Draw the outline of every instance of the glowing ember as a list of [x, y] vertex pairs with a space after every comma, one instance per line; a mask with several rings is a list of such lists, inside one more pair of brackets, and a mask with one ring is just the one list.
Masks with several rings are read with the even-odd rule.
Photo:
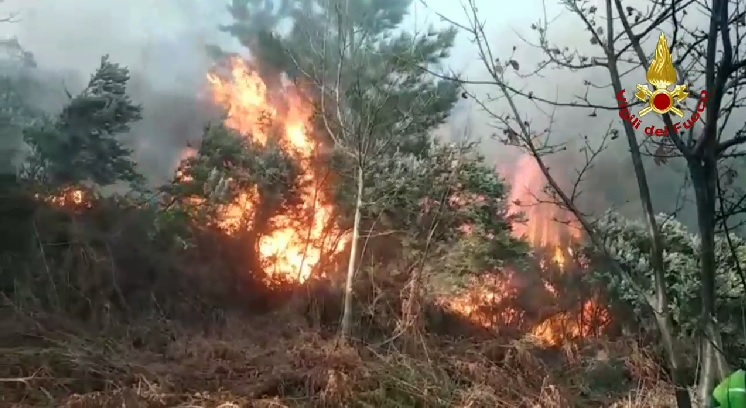
[[86, 207], [90, 208], [91, 204], [87, 199], [85, 191], [81, 189], [70, 187], [44, 197], [40, 196], [39, 194], [35, 195], [36, 198], [58, 207], [71, 208], [79, 208]]
[[[296, 160], [302, 168], [305, 179], [302, 183], [301, 195], [303, 203], [300, 213], [293, 216], [279, 215], [272, 220], [273, 231], [259, 240], [258, 250], [270, 279], [279, 279], [303, 282], [307, 280], [324, 256], [341, 252], [347, 241], [345, 235], [335, 228], [330, 196], [319, 186], [316, 173], [311, 163], [318, 145], [309, 135], [312, 107], [304, 103], [298, 90], [291, 86], [284, 86], [280, 89], [270, 90], [259, 74], [240, 59], [233, 59], [231, 65], [230, 78], [226, 80], [214, 75], [208, 75], [214, 101], [226, 109], [227, 114], [226, 125], [261, 145], [268, 143], [267, 124], [281, 124], [283, 133], [279, 142]], [[221, 227], [228, 231], [233, 231], [255, 210], [257, 198], [256, 190], [243, 193], [235, 203], [225, 209]], [[281, 104], [275, 102], [279, 97]]]

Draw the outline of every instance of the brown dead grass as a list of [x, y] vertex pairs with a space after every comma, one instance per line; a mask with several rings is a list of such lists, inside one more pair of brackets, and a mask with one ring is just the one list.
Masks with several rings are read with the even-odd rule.
[[[668, 385], [654, 377], [658, 370], [643, 354], [624, 344], [590, 345], [584, 348], [568, 347], [564, 350], [542, 351], [528, 340], [506, 344], [496, 340], [477, 343], [429, 338], [416, 358], [393, 349], [361, 344], [340, 346], [331, 335], [312, 330], [288, 316], [275, 314], [258, 318], [231, 316], [223, 328], [210, 334], [178, 330], [168, 322], [140, 322], [122, 331], [97, 334], [56, 318], [6, 309], [0, 340], [0, 406], [113, 407], [447, 407], [531, 407], [552, 408], [581, 407], [672, 407]], [[613, 384], [606, 390], [597, 384], [604, 375]], [[636, 377], [622, 381], [613, 377], [621, 372]], [[145, 336], [151, 336], [143, 345], [135, 344]], [[611, 361], [619, 365], [614, 372]]]
[[[515, 340], [472, 335], [451, 318], [440, 323], [451, 329], [437, 333], [409, 333], [395, 341], [381, 341], [399, 326], [401, 282], [377, 282], [369, 288], [356, 288], [357, 300], [366, 306], [359, 319], [371, 330], [360, 336], [379, 345], [358, 343], [339, 345], [332, 332], [319, 328], [339, 318], [339, 294], [313, 294], [314, 301], [283, 312], [263, 314], [256, 310], [209, 319], [220, 303], [194, 301], [189, 291], [218, 285], [206, 299], [231, 298], [225, 288], [236, 285], [229, 274], [217, 276], [214, 261], [226, 257], [214, 247], [200, 248], [209, 255], [206, 269], [199, 269], [194, 257], [152, 253], [112, 269], [118, 248], [130, 258], [132, 249], [146, 241], [133, 232], [131, 240], [114, 245], [92, 245], [90, 239], [71, 233], [93, 229], [77, 227], [64, 230], [68, 246], [48, 246], [26, 270], [24, 285], [13, 300], [0, 298], [0, 407], [52, 406], [63, 407], [346, 407], [374, 408], [435, 407], [477, 408], [524, 407], [530, 408], [607, 407], [619, 408], [672, 406], [671, 392], [653, 359], [628, 342], [578, 345], [569, 344], [564, 349], [544, 350], [529, 339]], [[111, 306], [117, 298], [134, 321], [128, 321]], [[146, 265], [165, 278], [151, 283]], [[406, 353], [399, 350], [400, 343], [417, 344]], [[168, 258], [165, 264], [179, 275], [165, 274], [163, 258]], [[251, 303], [236, 294], [243, 309]], [[68, 266], [59, 260], [84, 260]], [[175, 320], [145, 316], [165, 314]], [[458, 340], [445, 335], [463, 334]], [[186, 280], [185, 275], [202, 278]], [[51, 242], [36, 236], [38, 242]], [[38, 222], [40, 226], [57, 224]], [[141, 292], [150, 296], [133, 296]], [[274, 296], [284, 300], [291, 296]]]

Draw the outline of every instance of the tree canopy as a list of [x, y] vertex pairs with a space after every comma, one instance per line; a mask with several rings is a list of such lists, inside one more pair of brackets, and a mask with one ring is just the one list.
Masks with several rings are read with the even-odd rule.
[[75, 96], [70, 95], [70, 101], [55, 118], [47, 118], [37, 125], [24, 129], [24, 139], [32, 151], [27, 171], [30, 177], [40, 179], [56, 185], [67, 185], [90, 182], [103, 186], [110, 185], [120, 181], [136, 183], [142, 180], [130, 155], [131, 151], [117, 138], [128, 133], [131, 124], [142, 118], [142, 107], [134, 103], [127, 93], [127, 85], [130, 78], [128, 69], [110, 61], [108, 56], [104, 56], [95, 72], [91, 77], [85, 89]]
[[[429, 131], [444, 123], [457, 100], [458, 85], [451, 81], [435, 79], [422, 69], [423, 65], [436, 66], [448, 57], [456, 36], [455, 29], [436, 30], [431, 28], [426, 33], [413, 33], [402, 29], [401, 24], [410, 11], [412, 0], [354, 0], [346, 4], [345, 19], [359, 43], [355, 50], [358, 55], [343, 62], [340, 74], [346, 97], [345, 108], [369, 121], [375, 119], [371, 133], [392, 134], [396, 145], [403, 150], [423, 154], [428, 149]], [[300, 83], [332, 74], [333, 68], [342, 63], [334, 47], [347, 32], [339, 32], [333, 16], [340, 12], [341, 2], [320, 0], [284, 1], [279, 8], [270, 8], [262, 1], [235, 0], [229, 9], [234, 21], [221, 29], [238, 39], [248, 51], [252, 59], [259, 62], [263, 77], [271, 83], [278, 83], [283, 74]], [[375, 91], [386, 89], [386, 104], [380, 104]], [[218, 56], [225, 56], [228, 51], [212, 48]], [[307, 84], [306, 89], [313, 93], [314, 87], [321, 84]]]

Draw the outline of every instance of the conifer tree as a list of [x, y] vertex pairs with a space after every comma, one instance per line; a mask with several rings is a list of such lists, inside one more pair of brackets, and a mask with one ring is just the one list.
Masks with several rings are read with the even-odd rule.
[[89, 182], [102, 186], [114, 184], [118, 181], [137, 183], [143, 178], [136, 170], [136, 163], [130, 158], [131, 150], [125, 147], [118, 137], [129, 132], [131, 124], [142, 118], [142, 107], [134, 103], [127, 93], [127, 85], [130, 78], [128, 69], [109, 60], [108, 56], [103, 56], [97, 70], [91, 77], [85, 89], [76, 96], [69, 95], [69, 102], [56, 117], [39, 125], [27, 128], [24, 132], [24, 139], [33, 151], [28, 168], [32, 177], [58, 186]]

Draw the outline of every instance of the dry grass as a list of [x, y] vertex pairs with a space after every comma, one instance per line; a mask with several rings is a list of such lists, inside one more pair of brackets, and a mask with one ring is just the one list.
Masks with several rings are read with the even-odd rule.
[[[401, 281], [369, 282], [362, 278], [356, 288], [360, 336], [370, 343], [339, 344], [328, 326], [339, 319], [340, 296], [327, 287], [302, 289], [309, 296], [298, 304], [285, 301], [285, 310], [266, 313], [251, 308], [245, 295], [226, 291], [237, 281], [217, 260], [233, 261], [215, 247], [200, 247], [201, 252], [170, 254], [150, 248], [136, 227], [153, 223], [127, 221], [130, 230], [115, 241], [90, 238], [92, 215], [82, 227], [77, 219], [72, 227], [47, 220], [29, 236], [39, 243], [65, 241], [47, 245], [44, 252], [32, 253], [2, 270], [14, 270], [12, 291], [6, 288], [0, 302], [0, 406], [109, 407], [354, 407], [366, 408], [445, 407], [470, 408], [663, 407], [672, 406], [671, 392], [653, 359], [630, 342], [572, 345], [547, 351], [527, 339], [494, 338], [473, 334], [463, 320], [444, 319], [432, 333], [408, 333], [395, 341], [384, 341], [399, 326]], [[235, 298], [240, 301], [230, 307], [215, 301]], [[126, 219], [106, 213], [101, 219]], [[132, 251], [140, 245], [151, 252]], [[204, 266], [197, 255], [206, 254]], [[148, 270], [158, 271], [154, 281]]]
[[[90, 331], [48, 316], [32, 315], [7, 308], [0, 343], [3, 358], [0, 368], [0, 406], [120, 407], [454, 407], [661, 407], [672, 406], [668, 386], [654, 377], [650, 361], [621, 344], [592, 345], [582, 349], [540, 350], [528, 340], [506, 344], [496, 340], [477, 343], [429, 338], [417, 358], [392, 350], [360, 344], [340, 346], [331, 335], [309, 329], [289, 316], [275, 314], [257, 318], [231, 316], [223, 327], [210, 333], [182, 331], [169, 322], [146, 322], [106, 333]], [[143, 332], [151, 336], [142, 344]]]

